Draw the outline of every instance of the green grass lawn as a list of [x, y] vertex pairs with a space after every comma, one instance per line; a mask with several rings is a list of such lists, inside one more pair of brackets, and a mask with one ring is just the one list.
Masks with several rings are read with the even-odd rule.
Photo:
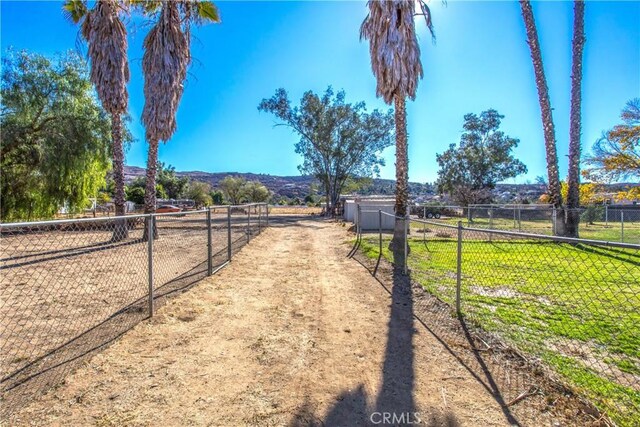
[[[470, 236], [463, 243], [462, 282], [462, 312], [468, 320], [501, 337], [522, 351], [540, 358], [607, 413], [620, 425], [640, 426], [640, 251], [575, 246], [544, 241], [519, 240], [485, 241], [486, 235]], [[456, 279], [456, 230], [429, 226], [427, 240], [423, 243], [421, 231], [413, 233], [409, 263], [413, 278], [434, 295], [454, 306]], [[378, 258], [378, 236], [364, 239], [361, 249], [368, 257]], [[383, 256], [391, 261], [387, 239], [383, 244]]]
[[[595, 222], [594, 224], [580, 223], [579, 233], [581, 238], [617, 242], [623, 241], [627, 243], [640, 244], [640, 221], [633, 222], [625, 222], [624, 227], [624, 236], [622, 231], [620, 222]], [[492, 228], [502, 230], [519, 231], [538, 234], [552, 235], [552, 225], [550, 220], [523, 220], [519, 222], [512, 219], [494, 218], [491, 223]], [[464, 227], [489, 228], [490, 223], [488, 218], [476, 218], [471, 223], [465, 218], [452, 218], [448, 217], [437, 220], [429, 220], [452, 225], [456, 225], [458, 221], [462, 221]]]

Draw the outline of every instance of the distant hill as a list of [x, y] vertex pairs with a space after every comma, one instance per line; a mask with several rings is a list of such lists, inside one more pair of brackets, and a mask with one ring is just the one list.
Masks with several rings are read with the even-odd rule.
[[[265, 174], [230, 172], [213, 173], [198, 171], [189, 171], [181, 172], [175, 171], [180, 176], [186, 176], [193, 180], [206, 182], [216, 188], [221, 180], [230, 175], [243, 177], [247, 180], [254, 180], [259, 181], [275, 194], [292, 198], [303, 198], [309, 194], [311, 184], [317, 181], [311, 176], [280, 176]], [[513, 199], [517, 196], [535, 200], [544, 192], [543, 188], [538, 184], [498, 184], [494, 191], [498, 201], [507, 201]], [[360, 194], [368, 195], [372, 194], [383, 195], [394, 195], [395, 181], [387, 179], [373, 179], [371, 184], [359, 191]], [[411, 196], [422, 201], [430, 200], [436, 193], [433, 185], [426, 183], [409, 182], [409, 188]], [[145, 169], [134, 166], [125, 166], [125, 181], [129, 183], [136, 178], [145, 176]], [[638, 183], [619, 183], [604, 186], [607, 192], [618, 191], [628, 186], [638, 186]]]
[[[259, 181], [275, 194], [292, 198], [298, 197], [303, 198], [309, 194], [311, 184], [317, 181], [311, 176], [279, 176], [266, 174], [262, 174], [231, 172], [213, 173], [198, 171], [186, 171], [182, 172], [176, 171], [176, 175], [187, 177], [193, 180], [210, 183], [214, 188], [218, 187], [219, 182], [227, 176], [240, 176], [247, 180]], [[361, 193], [372, 194], [394, 194], [394, 189], [395, 181], [386, 179], [374, 179], [371, 185], [364, 189]], [[125, 182], [129, 183], [138, 177], [144, 177], [145, 173], [145, 169], [140, 167], [132, 166], [125, 166]], [[413, 194], [426, 194], [430, 192], [431, 186], [426, 184], [416, 183], [410, 183], [410, 192]]]

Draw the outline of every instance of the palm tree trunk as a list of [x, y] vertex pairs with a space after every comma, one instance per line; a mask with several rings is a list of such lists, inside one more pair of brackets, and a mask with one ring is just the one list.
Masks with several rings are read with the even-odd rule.
[[394, 98], [395, 116], [396, 146], [396, 165], [395, 212], [396, 217], [393, 237], [390, 243], [389, 249], [392, 250], [394, 257], [394, 265], [398, 268], [404, 268], [404, 249], [406, 244], [404, 231], [405, 227], [405, 217], [407, 212], [408, 196], [408, 148], [406, 122], [406, 109], [405, 98], [397, 93]]
[[567, 218], [565, 234], [572, 237], [579, 237], [579, 225], [580, 215], [578, 210], [579, 206], [580, 166], [581, 142], [581, 91], [583, 50], [585, 41], [584, 28], [584, 1], [576, 0], [574, 7], [574, 31], [572, 45], [572, 59], [571, 96], [569, 153], [567, 208]]
[[[122, 122], [120, 114], [116, 113], [112, 113], [111, 117], [112, 131], [113, 157], [113, 167], [115, 187], [114, 202], [116, 216], [125, 216], [126, 212], [125, 208], [124, 155], [122, 136]], [[128, 237], [128, 230], [126, 220], [116, 220], [113, 236], [111, 240], [118, 241]]]
[[[548, 178], [548, 188], [550, 201], [556, 209], [562, 209], [562, 204], [561, 188], [559, 178], [558, 163], [554, 124], [546, 77], [544, 71], [542, 58], [538, 35], [532, 8], [529, 0], [520, 0], [521, 9], [524, 21], [534, 69], [536, 83], [541, 111], [546, 154]], [[556, 234], [564, 235], [564, 220], [563, 222], [564, 215], [558, 215], [559, 220], [556, 223]]]
[[[149, 214], [155, 212], [156, 208], [156, 178], [157, 170], [158, 148], [158, 141], [149, 141], [149, 146], [147, 164], [146, 175], [145, 198], [145, 213]], [[144, 235], [144, 239], [148, 240], [148, 226], [145, 226]], [[153, 228], [154, 239], [157, 238], [157, 229], [154, 222], [154, 230]]]

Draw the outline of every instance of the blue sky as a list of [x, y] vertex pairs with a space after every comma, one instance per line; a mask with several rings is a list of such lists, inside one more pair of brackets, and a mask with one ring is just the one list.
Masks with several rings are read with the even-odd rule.
[[[285, 87], [293, 100], [298, 101], [305, 90], [322, 91], [329, 85], [346, 91], [348, 101], [366, 101], [368, 108], [389, 108], [375, 96], [375, 81], [370, 69], [367, 43], [358, 42], [359, 26], [366, 14], [366, 2], [222, 2], [218, 3], [223, 23], [198, 28], [193, 46], [194, 63], [178, 114], [178, 131], [170, 142], [160, 147], [160, 159], [175, 166], [178, 170], [231, 171], [296, 175], [300, 160], [292, 148], [298, 138], [285, 127], [274, 128], [274, 117], [256, 110], [261, 99], [272, 95], [278, 87]], [[459, 139], [463, 114], [493, 108], [504, 114], [503, 131], [521, 140], [515, 154], [529, 167], [529, 173], [509, 182], [521, 182], [546, 173], [539, 107], [525, 32], [517, 1], [448, 1], [446, 6], [433, 0], [431, 4], [438, 42], [433, 45], [422, 22], [418, 22], [425, 78], [420, 83], [416, 101], [408, 104], [410, 175], [411, 181], [435, 181], [437, 171], [435, 155]], [[604, 130], [618, 123], [620, 110], [629, 99], [640, 96], [640, 2], [601, 2], [588, 2], [586, 9], [586, 36], [583, 90], [583, 145], [587, 150]], [[573, 6], [571, 2], [547, 1], [534, 4], [554, 113], [562, 177], [566, 174], [568, 131]], [[77, 47], [78, 29], [62, 18], [59, 2], [1, 1], [1, 46], [27, 49], [48, 55]], [[141, 68], [142, 44], [147, 27], [138, 25], [130, 34], [130, 61], [132, 76], [129, 88], [133, 131], [138, 140], [127, 153], [127, 164], [145, 166], [146, 146], [139, 118], [144, 104]], [[381, 173], [383, 178], [394, 178], [394, 152], [392, 147], [384, 153], [388, 163]]]

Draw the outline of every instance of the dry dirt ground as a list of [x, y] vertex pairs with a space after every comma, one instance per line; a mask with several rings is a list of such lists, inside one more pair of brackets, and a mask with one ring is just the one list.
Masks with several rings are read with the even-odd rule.
[[[160, 308], [153, 319], [143, 322], [66, 379], [65, 383], [17, 413], [10, 421], [11, 425], [114, 425], [155, 426], [194, 425], [230, 426], [311, 425], [343, 426], [370, 425], [382, 420], [386, 411], [396, 413], [395, 425], [420, 421], [419, 425], [448, 426], [500, 426], [512, 423], [497, 400], [429, 330], [414, 319], [406, 301], [397, 298], [402, 289], [387, 290], [356, 260], [346, 257], [351, 247], [346, 229], [333, 222], [310, 219], [268, 229], [245, 246], [228, 267]], [[523, 425], [559, 425], [547, 416], [538, 418], [534, 415], [517, 421]]]
[[[129, 231], [129, 238], [117, 243], [108, 243], [113, 233], [105, 228], [59, 231], [45, 231], [1, 236], [0, 241], [0, 371], [2, 389], [30, 374], [47, 368], [31, 366], [61, 346], [109, 319], [113, 314], [124, 309], [137, 300], [146, 296], [148, 290], [147, 243], [141, 241], [143, 230], [140, 226]], [[182, 276], [206, 271], [207, 247], [207, 229], [204, 213], [185, 217], [158, 218], [159, 237], [154, 244], [154, 269], [156, 293], [160, 294], [172, 288], [172, 283]], [[215, 218], [212, 234], [212, 249], [216, 265], [226, 261], [227, 232], [226, 217]], [[233, 241], [246, 241], [244, 218], [234, 218], [231, 236]], [[54, 357], [51, 366], [61, 361]], [[4, 380], [13, 374], [14, 380]], [[25, 369], [29, 372], [15, 375]]]

